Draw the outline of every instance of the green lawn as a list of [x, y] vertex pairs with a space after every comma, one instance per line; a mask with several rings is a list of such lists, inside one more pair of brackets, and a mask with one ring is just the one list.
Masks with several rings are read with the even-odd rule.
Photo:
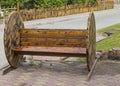
[[96, 31], [99, 33], [103, 33], [108, 30], [120, 30], [120, 23], [118, 24], [117, 24], [103, 28], [99, 30]]
[[[97, 43], [96, 49], [99, 50], [108, 50], [114, 48], [120, 48], [120, 32], [118, 32], [110, 36], [104, 40], [100, 42]], [[108, 30], [120, 30], [120, 24], [116, 24], [111, 26], [98, 30], [97, 32], [99, 33], [103, 33]]]

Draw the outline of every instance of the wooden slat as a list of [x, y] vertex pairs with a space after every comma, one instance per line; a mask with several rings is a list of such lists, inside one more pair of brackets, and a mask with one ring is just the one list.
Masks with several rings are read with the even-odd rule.
[[50, 43], [52, 44], [48, 43], [35, 43], [25, 42], [27, 43], [22, 43], [21, 46], [40, 46], [45, 47], [43, 46], [54, 47], [75, 47], [86, 48], [86, 44], [81, 44], [83, 45], [79, 44], [69, 44], [71, 43], [62, 44], [58, 43], [60, 44], [54, 44]]
[[84, 47], [82, 48], [87, 47], [87, 40], [85, 39], [60, 39], [46, 38], [21, 38], [21, 45], [24, 46], [57, 46], [61, 47], [59, 46], [73, 47]]
[[83, 38], [87, 37], [87, 33], [88, 35], [87, 30], [72, 30], [68, 29], [70, 30], [65, 29], [67, 30], [63, 29], [65, 30], [61, 29], [22, 29], [21, 32], [21, 37], [24, 38], [37, 38], [35, 37], [39, 38], [37, 37], [41, 38], [39, 37], [43, 38], [47, 37], [48, 38], [55, 38], [53, 37], [58, 38], [79, 38], [82, 37], [80, 38], [84, 37]]
[[55, 47], [53, 46], [63, 47], [61, 46], [68, 47], [83, 47], [83, 48], [87, 47], [87, 42], [86, 41], [88, 40], [83, 39], [79, 40], [75, 39], [44, 39], [43, 38], [39, 39], [38, 40], [36, 39], [32, 39], [30, 42], [30, 39], [26, 41], [25, 40], [23, 41], [22, 39], [21, 44], [21, 46], [50, 46]]
[[85, 38], [79, 39], [68, 39], [60, 38], [62, 39], [52, 38], [21, 38], [21, 42], [37, 42], [35, 41], [40, 42], [52, 42], [65, 43], [81, 43], [82, 41], [86, 41], [86, 39]]
[[34, 32], [30, 34], [26, 33], [28, 34], [23, 34], [22, 32], [21, 37], [22, 38], [75, 38], [79, 39], [83, 38], [87, 38], [86, 34], [85, 36], [80, 34], [81, 35], [76, 34], [70, 35], [72, 34], [46, 34], [34, 33]]
[[[22, 33], [42, 33], [47, 34], [49, 33], [54, 34], [52, 33], [56, 34], [55, 33], [68, 34], [87, 34], [87, 30], [83, 29], [38, 29], [32, 28], [34, 29], [30, 28], [32, 29], [26, 28], [24, 28], [20, 30]], [[33, 32], [33, 31], [34, 31], [35, 32]]]
[[21, 46], [45, 46], [60, 47], [64, 46], [65, 47], [79, 47], [86, 48], [87, 46], [87, 34], [88, 34], [86, 30], [73, 30], [63, 29], [65, 30], [61, 29], [22, 29], [21, 32]]
[[78, 48], [64, 47], [40, 47], [30, 46], [24, 47], [26, 46], [20, 46], [22, 47], [17, 47], [12, 50], [16, 53], [17, 53], [25, 55], [29, 54], [27, 55], [35, 55], [33, 54], [38, 55], [45, 55], [45, 56], [49, 55], [53, 55], [58, 56], [56, 55], [60, 56], [58, 55], [65, 55], [63, 56], [68, 55], [70, 55], [75, 56], [73, 55], [78, 56], [84, 55], [85, 57], [86, 53], [86, 48]]

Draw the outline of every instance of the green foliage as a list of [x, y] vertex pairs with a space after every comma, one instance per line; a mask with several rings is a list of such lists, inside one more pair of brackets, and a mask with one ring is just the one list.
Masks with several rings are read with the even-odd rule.
[[35, 8], [33, 7], [40, 8], [44, 8], [55, 7], [62, 6], [68, 4], [66, 5], [81, 3], [85, 3], [83, 4], [90, 3], [94, 4], [98, 1], [96, 0], [0, 0], [0, 6], [3, 7], [15, 7], [17, 4], [18, 2], [20, 6], [20, 8], [29, 8], [27, 9], [31, 8]]
[[64, 4], [68, 1], [66, 0], [34, 0], [35, 4], [35, 7], [38, 8], [43, 8], [56, 7], [66, 5]]
[[52, 3], [53, 8], [54, 7], [58, 6], [56, 7], [61, 6], [65, 4], [61, 1], [63, 0], [53, 0]]
[[0, 0], [0, 6], [3, 7], [15, 7], [17, 4], [18, 2], [21, 8], [22, 7], [25, 5], [23, 4], [31, 0]]
[[80, 4], [81, 3], [85, 4], [87, 0], [80, 0]]
[[95, 4], [97, 3], [97, 0], [86, 0], [86, 3]]
[[97, 0], [68, 0], [68, 4], [75, 4], [79, 3], [88, 4], [96, 4], [97, 2]]
[[51, 4], [50, 0], [34, 0], [35, 4], [35, 7], [38, 8], [42, 8], [42, 7], [46, 8], [51, 6]]

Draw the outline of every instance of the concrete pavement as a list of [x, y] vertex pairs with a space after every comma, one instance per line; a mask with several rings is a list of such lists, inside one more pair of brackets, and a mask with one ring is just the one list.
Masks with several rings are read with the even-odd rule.
[[50, 62], [54, 65], [50, 66], [50, 64], [48, 62], [44, 63], [43, 64], [41, 67], [36, 63], [35, 65], [31, 66], [28, 64], [24, 64], [24, 63], [18, 68], [12, 71], [11, 71], [5, 75], [0, 75], [0, 86], [120, 86], [120, 62], [111, 61], [107, 61], [99, 62], [92, 78], [90, 81], [87, 81], [87, 73], [88, 73], [86, 68], [86, 64], [83, 62], [73, 62], [73, 61], [66, 64], [57, 62]]
[[[86, 28], [87, 24], [87, 21], [89, 13], [80, 13], [82, 14], [67, 15], [69, 16], [58, 17], [43, 19], [34, 20], [25, 22], [25, 26], [27, 27], [40, 28], [47, 28], [51, 29], [49, 28], [62, 29], [78, 29], [82, 28], [80, 29]], [[120, 23], [120, 5], [115, 5], [115, 8], [113, 9], [111, 9], [100, 11], [93, 12], [95, 13], [96, 23], [96, 29], [98, 29], [108, 26], [118, 23]]]
[[2, 23], [0, 26], [0, 69], [2, 65], [3, 67], [3, 65], [7, 64], [7, 62], [4, 50], [3, 39], [3, 34], [4, 30], [3, 32], [4, 25]]

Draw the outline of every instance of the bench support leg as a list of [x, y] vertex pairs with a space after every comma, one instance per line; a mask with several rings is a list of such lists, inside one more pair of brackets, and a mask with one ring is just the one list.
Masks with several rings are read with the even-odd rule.
[[91, 68], [90, 73], [89, 71], [87, 80], [90, 80], [95, 68], [97, 63], [100, 58], [101, 57], [97, 57], [94, 63]]
[[90, 71], [89, 60], [88, 56], [86, 59], [87, 63], [87, 67], [88, 71]]

